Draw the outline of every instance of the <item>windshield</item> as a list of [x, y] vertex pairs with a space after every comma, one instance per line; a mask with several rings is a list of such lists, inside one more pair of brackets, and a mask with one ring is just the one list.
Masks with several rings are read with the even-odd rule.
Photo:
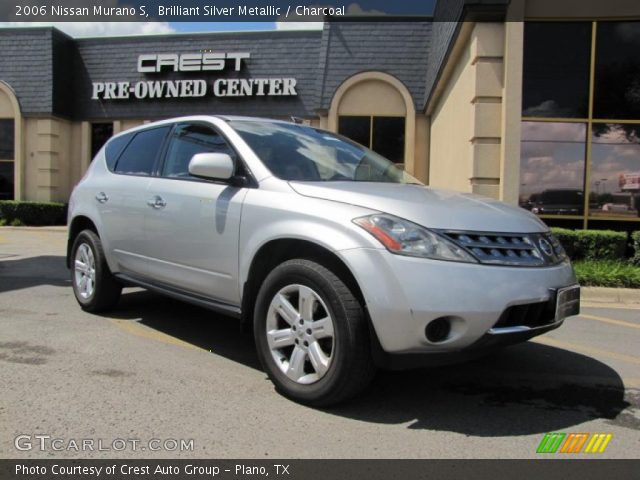
[[386, 158], [344, 137], [308, 126], [265, 121], [254, 121], [236, 120], [229, 123], [240, 135], [273, 174], [282, 180], [311, 181], [346, 181], [407, 183], [422, 184]]

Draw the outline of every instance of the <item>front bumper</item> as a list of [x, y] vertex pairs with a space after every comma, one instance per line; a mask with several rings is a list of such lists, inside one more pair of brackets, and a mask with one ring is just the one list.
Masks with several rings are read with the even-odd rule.
[[[527, 331], [491, 331], [508, 307], [553, 301], [554, 290], [578, 283], [569, 262], [554, 266], [537, 268], [497, 266], [439, 261], [395, 255], [385, 250], [361, 248], [338, 252], [354, 274], [364, 296], [371, 322], [381, 349], [389, 354], [442, 354], [481, 350], [488, 346], [521, 341], [559, 326], [562, 322], [552, 322]], [[451, 332], [445, 341], [430, 342], [424, 333], [427, 323], [445, 316], [451, 323]]]

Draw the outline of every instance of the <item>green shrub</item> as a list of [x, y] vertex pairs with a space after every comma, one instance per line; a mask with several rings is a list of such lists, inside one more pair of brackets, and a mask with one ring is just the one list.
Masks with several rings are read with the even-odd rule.
[[620, 260], [625, 258], [627, 242], [627, 233], [607, 230], [573, 230], [558, 228], [553, 228], [552, 231], [557, 237], [571, 259], [574, 260], [586, 259], [591, 260]]
[[640, 266], [640, 231], [637, 231], [632, 233], [631, 237], [632, 241], [632, 245], [634, 253], [634, 255], [632, 258], [632, 263], [636, 265]]
[[32, 202], [12, 201], [0, 201], [0, 219], [6, 225], [25, 225], [34, 226], [57, 225], [66, 225], [67, 205], [60, 203]]
[[592, 286], [622, 288], [640, 288], [640, 267], [631, 265], [630, 262], [605, 260], [585, 260], [572, 263], [579, 282], [582, 286]]

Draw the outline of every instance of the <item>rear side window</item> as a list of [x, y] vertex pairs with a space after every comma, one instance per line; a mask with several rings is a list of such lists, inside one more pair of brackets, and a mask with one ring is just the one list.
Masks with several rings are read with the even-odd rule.
[[106, 160], [109, 170], [113, 171], [117, 160], [120, 154], [132, 138], [132, 134], [127, 134], [115, 138], [107, 143], [105, 151]]
[[162, 175], [166, 177], [188, 178], [192, 178], [188, 171], [188, 166], [192, 157], [196, 154], [201, 153], [224, 153], [234, 157], [234, 152], [222, 136], [208, 126], [200, 124], [185, 124], [178, 127], [174, 131], [170, 145], [168, 149]]
[[116, 163], [115, 168], [116, 173], [147, 176], [152, 175], [157, 156], [170, 127], [166, 126], [142, 131], [137, 133], [123, 151]]

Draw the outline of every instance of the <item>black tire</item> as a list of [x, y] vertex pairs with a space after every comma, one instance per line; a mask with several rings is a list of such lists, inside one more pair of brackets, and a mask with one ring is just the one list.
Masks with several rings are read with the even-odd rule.
[[[71, 252], [70, 268], [71, 272], [71, 278], [74, 294], [78, 302], [83, 310], [94, 313], [105, 311], [114, 307], [117, 303], [120, 297], [122, 289], [122, 285], [112, 274], [107, 264], [101, 241], [98, 235], [91, 230], [83, 230], [75, 238]], [[80, 286], [76, 280], [75, 260], [79, 250], [84, 244], [90, 249], [94, 259], [95, 280], [93, 290], [90, 295], [83, 295], [80, 291]]]
[[[304, 259], [295, 259], [284, 262], [273, 270], [264, 281], [257, 296], [254, 318], [254, 336], [259, 358], [264, 369], [278, 391], [285, 396], [295, 401], [316, 407], [327, 407], [344, 401], [355, 396], [369, 384], [375, 373], [375, 368], [372, 358], [368, 327], [362, 305], [341, 279], [331, 271], [318, 263]], [[311, 384], [301, 384], [288, 377], [277, 364], [271, 353], [267, 339], [267, 313], [273, 297], [284, 288], [293, 285], [300, 285], [311, 288], [321, 299], [333, 320], [333, 345], [328, 369], [320, 379]]]

